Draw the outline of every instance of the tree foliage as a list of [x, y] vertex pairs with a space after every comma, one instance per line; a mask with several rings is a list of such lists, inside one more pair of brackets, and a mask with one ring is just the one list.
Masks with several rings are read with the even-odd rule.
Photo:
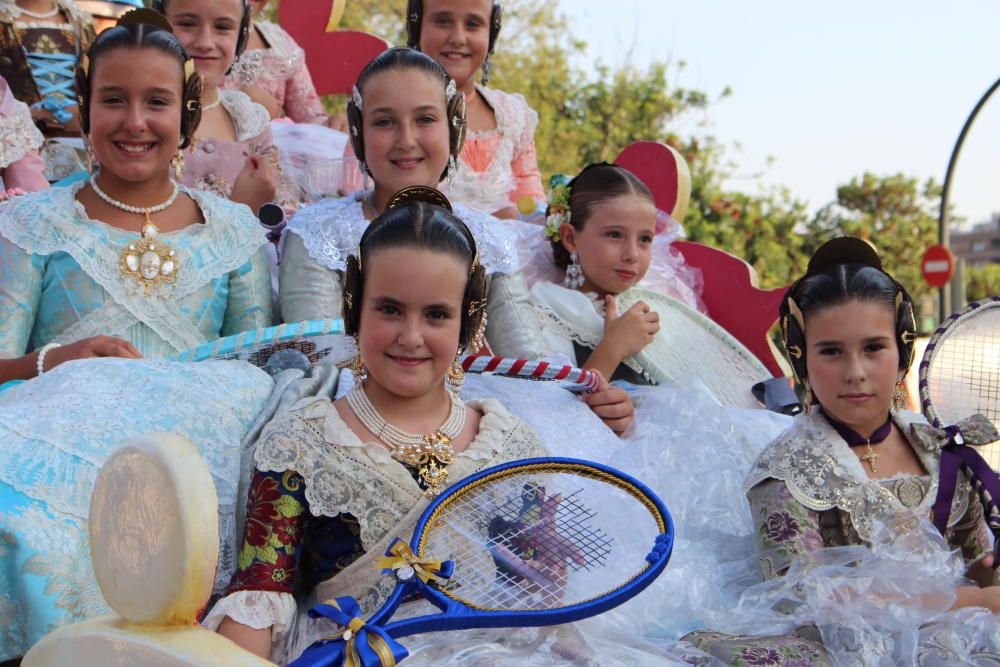
[[993, 296], [1000, 295], [1000, 264], [990, 264], [985, 266], [966, 269], [966, 296], [969, 301], [974, 301]]
[[811, 252], [817, 244], [833, 236], [842, 235], [859, 236], [872, 242], [880, 252], [886, 269], [911, 292], [915, 299], [932, 293], [921, 276], [921, 257], [928, 247], [937, 241], [937, 214], [941, 193], [940, 188], [932, 179], [921, 185], [914, 179], [901, 174], [882, 177], [867, 173], [838, 188], [836, 201], [821, 209], [807, 226], [809, 240], [807, 250]]

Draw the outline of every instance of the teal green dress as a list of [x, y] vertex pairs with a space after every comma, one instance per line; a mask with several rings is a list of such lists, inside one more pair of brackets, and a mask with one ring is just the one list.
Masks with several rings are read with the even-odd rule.
[[220, 336], [271, 325], [272, 306], [263, 232], [249, 209], [205, 192], [189, 191], [206, 221], [158, 238], [176, 253], [176, 280], [148, 291], [119, 267], [123, 250], [140, 237], [89, 218], [75, 198], [79, 184], [21, 196], [0, 206], [0, 355], [19, 356], [52, 342], [68, 343], [99, 334], [122, 337], [137, 347], [144, 359], [87, 359], [63, 363], [37, 378], [0, 390], [0, 662], [23, 655], [41, 637], [59, 626], [110, 612], [93, 577], [86, 529], [90, 490], [100, 466], [117, 446], [138, 435], [161, 431], [177, 432], [193, 442], [208, 462], [218, 494], [222, 543], [220, 571], [231, 571], [235, 540], [235, 510], [244, 435], [269, 395], [274, 383], [266, 373], [244, 362], [223, 361], [183, 364], [162, 359]]

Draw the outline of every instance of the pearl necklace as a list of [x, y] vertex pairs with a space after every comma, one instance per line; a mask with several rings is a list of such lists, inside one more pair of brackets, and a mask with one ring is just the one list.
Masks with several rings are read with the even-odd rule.
[[202, 112], [210, 111], [218, 107], [221, 103], [221, 92], [217, 92], [217, 96], [215, 101], [209, 104], [204, 104], [202, 107]]
[[135, 280], [140, 286], [144, 287], [147, 295], [160, 284], [173, 282], [176, 278], [180, 264], [176, 252], [167, 245], [159, 242], [157, 237], [159, 230], [150, 217], [151, 213], [160, 212], [171, 206], [177, 199], [180, 189], [176, 182], [172, 182], [173, 190], [169, 198], [163, 203], [149, 207], [135, 207], [116, 200], [102, 190], [97, 183], [96, 175], [92, 175], [89, 182], [95, 193], [105, 202], [115, 207], [130, 213], [144, 215], [145, 219], [139, 240], [129, 244], [121, 254], [119, 265], [122, 276]]
[[448, 392], [451, 402], [449, 416], [435, 432], [425, 435], [408, 433], [386, 422], [376, 409], [364, 390], [362, 384], [357, 384], [346, 396], [347, 402], [361, 423], [380, 440], [390, 446], [393, 457], [418, 469], [418, 476], [426, 488], [425, 495], [432, 497], [439, 495], [447, 483], [448, 473], [446, 466], [451, 464], [455, 457], [452, 442], [461, 432], [465, 426], [467, 411], [465, 404], [452, 392]]
[[137, 207], [126, 204], [113, 198], [102, 190], [98, 185], [95, 174], [90, 177], [90, 184], [95, 193], [104, 201], [109, 204], [124, 211], [136, 214], [141, 214], [145, 216], [147, 225], [152, 225], [150, 214], [160, 212], [171, 206], [177, 199], [180, 190], [176, 182], [172, 180], [172, 192], [166, 201], [160, 204], [149, 207]]
[[54, 17], [59, 14], [59, 6], [56, 4], [53, 9], [47, 12], [35, 12], [18, 6], [20, 13], [28, 17], [40, 20], [48, 19]]

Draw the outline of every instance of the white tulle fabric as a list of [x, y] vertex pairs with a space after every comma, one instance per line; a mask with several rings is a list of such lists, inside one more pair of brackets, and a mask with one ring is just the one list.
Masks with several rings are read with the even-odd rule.
[[[288, 228], [290, 232], [301, 237], [308, 253], [316, 261], [328, 269], [341, 272], [345, 269], [347, 257], [357, 252], [362, 234], [370, 223], [364, 215], [362, 200], [366, 194], [359, 192], [341, 198], [325, 200], [302, 209], [294, 216]], [[501, 221], [490, 215], [457, 203], [453, 207], [455, 215], [467, 225], [475, 238], [480, 259], [488, 274], [496, 273], [513, 274], [520, 270], [520, 260], [517, 247], [516, 223]]]
[[[748, 582], [760, 581], [750, 512], [740, 486], [744, 475], [765, 445], [792, 422], [790, 418], [758, 410], [724, 409], [697, 381], [679, 382], [639, 389], [632, 395], [637, 404], [637, 424], [623, 440], [616, 437], [580, 398], [551, 383], [535, 383], [493, 376], [467, 376], [462, 397], [493, 396], [534, 429], [554, 456], [580, 458], [610, 465], [641, 479], [664, 499], [675, 521], [676, 533], [674, 552], [666, 571], [647, 590], [615, 610], [569, 626], [468, 631], [415, 635], [402, 640], [411, 654], [406, 663], [453, 667], [475, 665], [714, 665], [722, 663], [676, 639], [722, 614]], [[417, 603], [402, 608], [394, 618], [431, 611]]]
[[7, 112], [0, 115], [0, 168], [5, 168], [24, 157], [29, 151], [37, 149], [44, 143], [44, 138], [32, 119], [29, 108], [24, 104], [13, 99], [13, 93], [5, 83], [0, 86], [0, 104]]

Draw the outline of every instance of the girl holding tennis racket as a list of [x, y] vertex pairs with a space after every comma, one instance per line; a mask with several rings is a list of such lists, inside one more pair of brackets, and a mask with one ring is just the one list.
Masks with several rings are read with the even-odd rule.
[[[486, 276], [470, 231], [447, 209], [421, 201], [405, 202], [408, 196], [447, 204], [441, 194], [409, 191], [396, 199], [400, 202], [366, 228], [358, 254], [347, 259], [343, 307], [347, 332], [357, 336], [359, 354], [355, 368], [363, 379], [342, 399], [315, 398], [272, 420], [256, 445], [240, 565], [227, 596], [214, 607], [205, 623], [248, 649], [280, 662], [290, 660], [315, 639], [306, 626], [298, 624], [293, 589], [314, 590], [315, 599], [329, 599], [342, 590], [356, 598], [367, 612], [374, 611], [393, 586], [379, 579], [370, 562], [385, 551], [389, 538], [406, 534], [434, 494], [463, 477], [494, 464], [547, 453], [532, 430], [493, 399], [463, 403], [446, 384], [460, 350], [476, 345], [484, 324]], [[426, 437], [433, 450], [422, 459], [413, 447]]]
[[[761, 454], [745, 483], [760, 548], [760, 565], [766, 582], [742, 602], [754, 616], [739, 627], [740, 633], [772, 614], [787, 613], [788, 625], [815, 623], [812, 634], [836, 660], [861, 657], [865, 665], [889, 660], [896, 664], [955, 664], [971, 656], [990, 662], [1000, 658], [1000, 587], [992, 585], [993, 545], [984, 522], [983, 507], [964, 475], [960, 477], [945, 530], [946, 546], [928, 520], [937, 494], [942, 441], [919, 415], [899, 410], [900, 385], [912, 359], [915, 328], [912, 303], [906, 290], [882, 269], [880, 258], [869, 243], [844, 236], [822, 245], [811, 259], [805, 276], [792, 285], [780, 310], [786, 350], [811, 408]], [[728, 663], [748, 651], [814, 652], [819, 645], [802, 637], [738, 638], [694, 634], [690, 639]], [[998, 436], [988, 427], [964, 429], [967, 444], [985, 444]]]

